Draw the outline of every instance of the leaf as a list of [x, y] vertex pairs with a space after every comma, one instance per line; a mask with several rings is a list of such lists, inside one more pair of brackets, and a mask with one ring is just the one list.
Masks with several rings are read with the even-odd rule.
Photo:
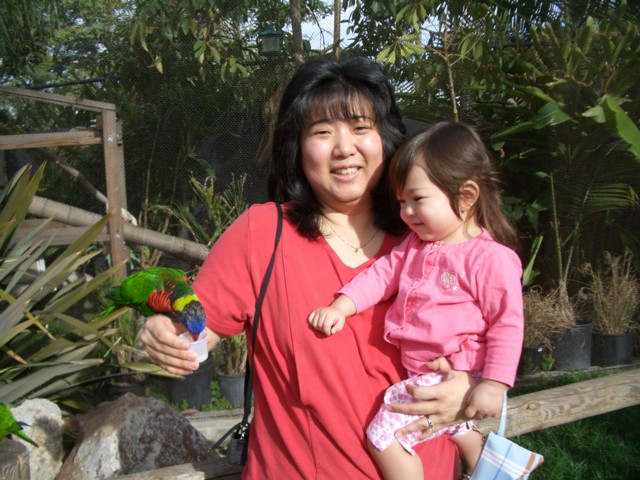
[[530, 131], [535, 128], [533, 121], [523, 121], [511, 127], [494, 134], [493, 138], [499, 139], [503, 137], [511, 136], [515, 134]]
[[158, 55], [156, 55], [152, 64], [151, 67], [154, 67], [158, 72], [162, 74], [163, 73], [163, 69], [162, 58]]
[[622, 139], [629, 145], [628, 149], [634, 156], [639, 163], [640, 161], [640, 131], [625, 111], [621, 107], [619, 101], [613, 97], [605, 95], [602, 102], [603, 109], [606, 119], [612, 123], [618, 136]]
[[55, 362], [49, 362], [44, 366], [40, 364], [31, 365], [31, 367], [42, 367], [35, 370], [27, 376], [4, 385], [0, 385], [0, 397], [3, 401], [11, 403], [21, 398], [27, 397], [30, 393], [46, 384], [56, 377], [67, 375], [74, 372], [94, 366], [103, 363], [98, 359], [81, 360], [96, 347], [95, 343], [74, 350], [63, 356]]
[[625, 52], [625, 50], [629, 48], [629, 45], [637, 39], [637, 26], [629, 22], [626, 25], [626, 30], [621, 38], [618, 42], [616, 46], [615, 50], [611, 59], [611, 64], [616, 64]]
[[578, 48], [585, 54], [589, 53], [591, 46], [595, 30], [595, 22], [592, 16], [588, 16], [583, 27], [579, 31], [577, 40], [576, 41]]
[[44, 164], [31, 176], [31, 169], [27, 167], [20, 170], [16, 175], [16, 181], [11, 183], [8, 187], [10, 194], [6, 196], [6, 200], [3, 203], [0, 213], [0, 221], [2, 225], [9, 224], [10, 228], [5, 230], [0, 240], [0, 253], [6, 249], [17, 229], [21, 224], [28, 212], [29, 205], [37, 190], [39, 183], [44, 171]]
[[544, 238], [544, 234], [540, 233], [533, 240], [531, 248], [531, 252], [530, 257], [524, 269], [523, 268], [522, 285], [527, 286], [531, 285], [538, 274], [537, 272], [534, 272], [533, 267], [536, 258], [542, 244]]
[[173, 378], [178, 378], [181, 376], [172, 374], [163, 369], [157, 365], [153, 363], [149, 362], [125, 362], [122, 366], [125, 368], [141, 373], [150, 374], [159, 376], [163, 376]]
[[547, 103], [552, 103], [556, 101], [551, 97], [542, 91], [539, 87], [531, 86], [526, 86], [522, 88], [523, 93], [533, 98], [541, 101]]
[[389, 46], [381, 50], [376, 57], [376, 61], [380, 63], [386, 63], [393, 64], [395, 61], [395, 54], [393, 46]]
[[606, 120], [605, 113], [602, 105], [597, 105], [590, 108], [581, 114], [587, 118], [591, 118], [598, 123], [604, 124]]
[[[115, 265], [87, 281], [81, 280], [80, 284], [76, 286], [68, 293], [64, 290], [53, 300], [47, 306], [47, 311], [54, 312], [63, 312], [77, 304], [84, 298], [91, 293], [95, 291], [102, 285], [113, 278], [115, 274], [121, 267], [121, 265]], [[90, 256], [82, 258], [82, 263], [85, 263], [84, 258], [90, 258]]]
[[592, 214], [626, 207], [633, 207], [638, 205], [638, 198], [636, 192], [630, 185], [623, 183], [608, 183], [604, 185], [596, 185], [591, 190], [588, 205], [588, 213]]
[[561, 124], [572, 119], [572, 117], [565, 113], [556, 102], [549, 102], [541, 108], [533, 119], [533, 122], [536, 129], [541, 129], [549, 126], [553, 126]]
[[221, 64], [221, 56], [220, 52], [216, 46], [212, 45], [209, 46], [209, 51], [213, 59], [216, 64]]

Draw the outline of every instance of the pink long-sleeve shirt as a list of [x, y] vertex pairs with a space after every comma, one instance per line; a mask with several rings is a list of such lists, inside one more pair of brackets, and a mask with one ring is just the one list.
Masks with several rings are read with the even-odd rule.
[[522, 268], [520, 260], [514, 251], [496, 242], [486, 230], [477, 237], [459, 244], [443, 244], [439, 242], [425, 242], [412, 232], [403, 242], [356, 277], [338, 292], [351, 298], [359, 312], [397, 294], [395, 301], [386, 314], [384, 333], [385, 339], [400, 348], [403, 366], [408, 370], [419, 373], [427, 373], [426, 362], [441, 356], [447, 357], [455, 369], [467, 371], [482, 371], [482, 377], [513, 386], [522, 346], [524, 325], [521, 282]]

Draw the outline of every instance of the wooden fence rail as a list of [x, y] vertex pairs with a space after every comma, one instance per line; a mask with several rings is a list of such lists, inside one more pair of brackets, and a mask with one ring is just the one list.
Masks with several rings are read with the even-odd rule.
[[[124, 241], [159, 249], [180, 258], [202, 262], [207, 256], [209, 249], [206, 245], [143, 228], [123, 223], [122, 228], [122, 237]], [[29, 213], [42, 218], [50, 218], [68, 225], [79, 227], [83, 226], [87, 228], [98, 222], [101, 216], [72, 206], [41, 197], [35, 196], [30, 204]], [[47, 238], [52, 235], [56, 243], [56, 236], [64, 236], [67, 229], [62, 229], [58, 232], [51, 228], [43, 236]], [[78, 235], [85, 230], [71, 228], [71, 235]], [[27, 229], [30, 224], [25, 222]], [[76, 238], [69, 238], [68, 239], [72, 241]]]
[[0, 86], [1, 93], [41, 102], [99, 113], [96, 123], [100, 131], [70, 131], [66, 133], [55, 132], [14, 135], [0, 135], [0, 150], [49, 147], [68, 145], [72, 146], [102, 144], [103, 148], [108, 205], [108, 212], [112, 214], [109, 221], [108, 235], [113, 264], [122, 264], [116, 275], [123, 280], [127, 273], [123, 263], [129, 259], [130, 253], [124, 242], [123, 226], [124, 222], [119, 212], [127, 209], [124, 161], [121, 126], [117, 118], [115, 105], [107, 103], [13, 87]]
[[[511, 437], [568, 423], [620, 409], [640, 404], [640, 368], [589, 380], [509, 398], [506, 436]], [[481, 431], [497, 430], [499, 418], [476, 422]]]
[[[640, 404], [640, 368], [572, 384], [539, 391], [510, 398], [508, 402], [507, 437], [515, 436], [564, 424], [620, 409]], [[118, 480], [163, 480], [178, 479], [183, 480], [240, 479], [238, 467], [227, 465], [225, 457], [212, 460], [175, 466], [157, 470], [117, 477]], [[490, 419], [476, 422], [480, 430], [486, 433], [491, 430], [497, 430], [499, 419]]]

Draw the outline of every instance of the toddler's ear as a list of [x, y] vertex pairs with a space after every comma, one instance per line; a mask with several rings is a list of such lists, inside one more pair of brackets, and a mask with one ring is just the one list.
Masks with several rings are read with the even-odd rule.
[[475, 204], [479, 197], [480, 191], [479, 185], [474, 181], [468, 179], [460, 188], [460, 212], [461, 214], [465, 213]]

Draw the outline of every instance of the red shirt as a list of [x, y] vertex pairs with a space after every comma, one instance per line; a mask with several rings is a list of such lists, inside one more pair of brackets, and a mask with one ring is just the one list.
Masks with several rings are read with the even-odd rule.
[[[384, 317], [390, 302], [384, 302], [352, 318], [338, 335], [326, 337], [309, 326], [306, 319], [313, 309], [331, 302], [336, 292], [356, 274], [370, 265], [374, 260], [354, 269], [344, 265], [322, 237], [314, 242], [303, 238], [285, 221], [272, 279], [263, 306], [254, 360], [254, 382], [255, 412], [251, 427], [249, 457], [242, 476], [247, 479], [350, 479], [381, 478], [377, 468], [366, 447], [365, 429], [380, 405], [386, 388], [404, 378], [405, 371], [401, 364], [398, 350], [383, 339]], [[205, 308], [208, 327], [221, 334], [234, 335], [246, 330], [250, 334], [256, 298], [273, 248], [276, 223], [276, 210], [273, 204], [251, 206], [216, 242], [197, 277], [194, 288]], [[454, 478], [455, 447], [448, 438], [442, 437], [422, 444], [426, 479], [443, 480]], [[401, 239], [387, 235], [378, 256], [388, 253]]]

